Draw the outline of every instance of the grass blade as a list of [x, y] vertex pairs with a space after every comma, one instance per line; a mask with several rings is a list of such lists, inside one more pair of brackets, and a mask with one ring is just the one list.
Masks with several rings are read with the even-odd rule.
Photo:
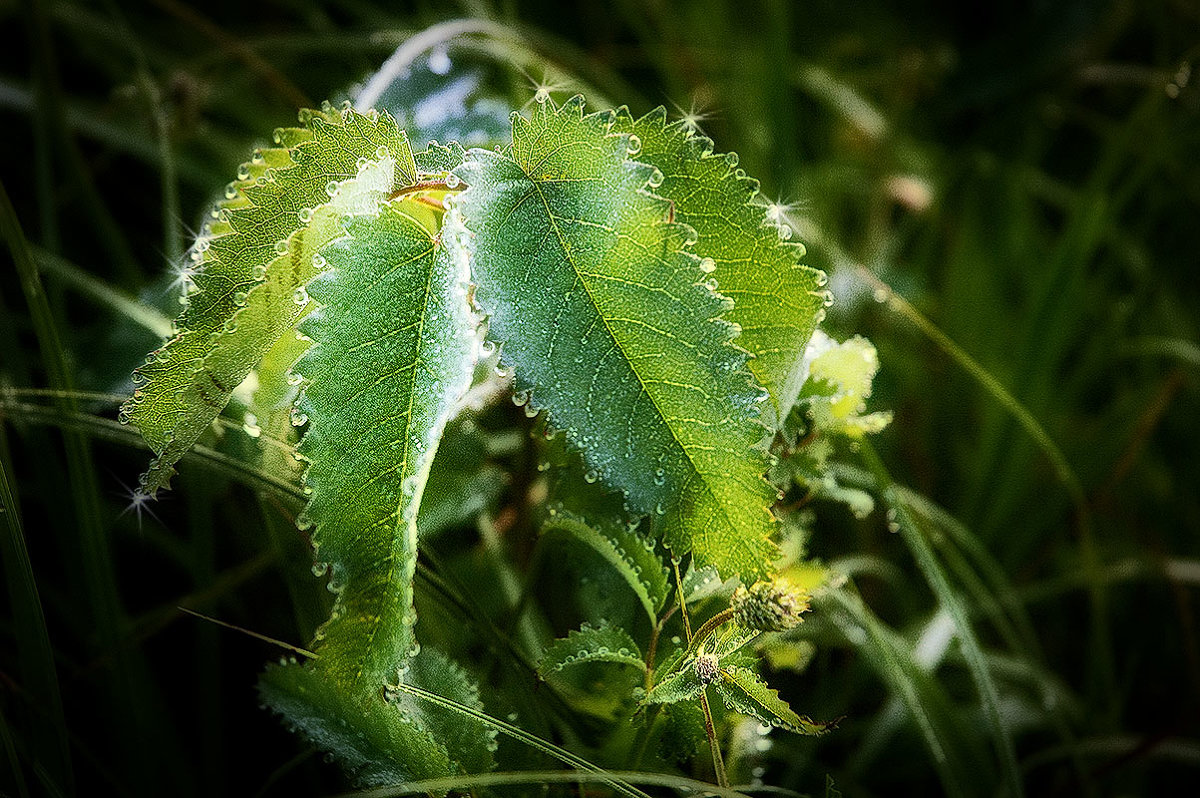
[[903, 500], [885, 467], [869, 441], [863, 440], [860, 450], [868, 468], [875, 476], [882, 496], [899, 527], [904, 540], [942, 607], [950, 615], [971, 676], [980, 695], [985, 715], [991, 728], [1007, 790], [1013, 796], [1024, 795], [1013, 742], [1001, 715], [998, 691], [962, 600], [950, 582], [921, 528]]
[[[33, 757], [61, 782], [69, 793], [73, 790], [73, 778], [68, 738], [54, 656], [32, 567], [27, 550], [18, 507], [9, 476], [11, 469], [6, 442], [0, 429], [0, 513], [4, 523], [0, 527], [0, 554], [11, 607], [23, 687], [37, 708], [36, 730], [33, 736]], [[5, 729], [4, 740], [19, 794], [27, 794], [5, 720], [0, 716], [0, 725]]]

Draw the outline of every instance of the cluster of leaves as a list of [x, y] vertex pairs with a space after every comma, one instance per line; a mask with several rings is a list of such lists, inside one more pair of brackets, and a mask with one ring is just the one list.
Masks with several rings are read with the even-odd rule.
[[[800, 263], [803, 252], [757, 196], [757, 183], [684, 122], [669, 123], [662, 108], [636, 120], [625, 110], [586, 114], [581, 96], [560, 106], [542, 97], [529, 117], [514, 112], [511, 143], [494, 151], [433, 143], [417, 153], [389, 114], [328, 106], [300, 114], [301, 127], [275, 131], [276, 148], [257, 151], [215, 208], [189, 253], [178, 331], [139, 368], [121, 420], [136, 425], [157, 455], [140, 486], [147, 496], [167, 487], [177, 461], [198, 441], [238, 391], [246, 394], [247, 430], [304, 428], [294, 457], [304, 463], [302, 529], [312, 528], [317, 566], [336, 596], [331, 616], [318, 630], [307, 662], [286, 661], [266, 672], [260, 688], [266, 703], [366, 783], [380, 785], [492, 768], [496, 732], [515, 729], [489, 716], [475, 679], [445, 654], [417, 643], [414, 591], [423, 503], [447, 426], [477, 390], [507, 392], [533, 416], [544, 410], [542, 445], [558, 462], [543, 531], [593, 552], [625, 582], [650, 623], [644, 655], [628, 619], [602, 618], [536, 650], [538, 675], [595, 709], [595, 678], [610, 686], [606, 714], [638, 711], [637, 761], [652, 738], [690, 759], [707, 735], [720, 781], [725, 777], [706, 692], [711, 684], [726, 711], [801, 734], [820, 734], [829, 727], [796, 714], [758, 676], [751, 643], [800, 622], [799, 586], [760, 581], [797, 562], [781, 553], [773, 505], [794, 480], [786, 456], [768, 478], [772, 442], [792, 440], [797, 422], [851, 439], [884, 426], [886, 417], [861, 415], [878, 359], [867, 342], [811, 339], [830, 299], [823, 274]], [[683, 559], [690, 578], [675, 581], [678, 605], [668, 610], [667, 562], [678, 572]], [[692, 634], [690, 615], [713, 601], [726, 604]], [[660, 634], [680, 608], [685, 638]], [[295, 466], [280, 457], [273, 465], [294, 478]]]

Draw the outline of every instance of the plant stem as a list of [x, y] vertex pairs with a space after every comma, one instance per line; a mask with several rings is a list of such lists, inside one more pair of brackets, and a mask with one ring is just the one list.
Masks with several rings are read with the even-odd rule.
[[676, 584], [677, 595], [685, 632], [686, 639], [690, 649], [692, 638], [692, 633], [689, 616], [687, 612], [685, 599], [683, 594], [682, 581], [677, 560], [672, 559], [672, 566]]
[[699, 628], [689, 643], [688, 653], [695, 651], [713, 631], [733, 618], [734, 614], [732, 608], [727, 608], [712, 617]]
[[718, 785], [724, 788], [729, 788], [729, 783], [719, 743], [717, 739], [714, 723], [707, 695], [707, 686], [700, 694], [700, 700], [705, 722], [705, 729], [712, 755], [715, 773]]

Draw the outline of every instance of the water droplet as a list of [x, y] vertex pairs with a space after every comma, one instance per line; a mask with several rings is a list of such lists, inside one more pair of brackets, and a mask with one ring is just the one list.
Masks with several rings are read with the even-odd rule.
[[299, 209], [298, 213], [298, 217], [301, 224], [307, 224], [312, 220], [313, 212], [312, 208], [306, 208]]
[[895, 508], [889, 508], [886, 515], [887, 525], [889, 532], [896, 533], [900, 531], [900, 526]]
[[739, 155], [735, 152], [731, 152], [724, 155], [727, 165], [732, 168], [737, 166], [739, 162]]
[[543, 87], [539, 87], [536, 91], [534, 97], [535, 102], [542, 104], [546, 103], [550, 97], [549, 90]]
[[495, 353], [496, 349], [495, 343], [489, 340], [484, 340], [480, 345], [479, 353], [481, 358], [486, 358], [490, 357]]
[[233, 199], [237, 196], [238, 192], [238, 188], [236, 182], [231, 182], [226, 186], [225, 191], [225, 195], [226, 199]]
[[716, 265], [715, 260], [709, 257], [704, 257], [699, 264], [700, 271], [706, 274], [710, 274], [716, 270]]
[[389, 157], [389, 151], [387, 147], [382, 145], [378, 147], [375, 154], [378, 159], [383, 159]]
[[239, 166], [237, 173], [237, 179], [240, 181], [245, 181], [249, 179], [250, 173], [249, 165], [244, 163]]
[[303, 376], [300, 374], [290, 370], [286, 375], [286, 381], [289, 386], [299, 386], [303, 381]]
[[665, 485], [665, 473], [664, 469], [660, 468], [655, 471], [654, 480], [655, 485], [660, 486]]
[[247, 435], [252, 438], [260, 438], [262, 431], [258, 424], [258, 419], [253, 413], [246, 413], [244, 417], [244, 422], [242, 428]]
[[818, 287], [823, 287], [828, 284], [828, 275], [822, 270], [817, 270], [816, 277], [816, 283]]
[[445, 47], [439, 47], [430, 53], [428, 64], [430, 71], [439, 75], [444, 75], [448, 73], [452, 67], [452, 62]]
[[456, 189], [461, 183], [461, 179], [455, 174], [452, 172], [447, 174], [445, 181], [446, 187], [449, 189]]
[[309, 302], [309, 296], [305, 287], [303, 286], [298, 286], [293, 293], [293, 301], [295, 304], [303, 306]]
[[327, 259], [322, 255], [318, 253], [312, 256], [311, 262], [314, 269], [319, 270], [325, 269], [327, 265]]
[[275, 144], [281, 144], [283, 137], [283, 128], [276, 128], [273, 132], [272, 139]]
[[332, 197], [338, 193], [339, 189], [339, 184], [337, 181], [331, 180], [326, 185], [325, 189], [327, 194]]
[[234, 303], [239, 307], [244, 307], [248, 301], [248, 292], [240, 291], [234, 293], [233, 297]]
[[530, 398], [530, 393], [526, 389], [521, 391], [518, 391], [513, 394], [512, 399], [514, 405], [521, 407], [525, 406], [528, 402]]
[[287, 240], [280, 240], [275, 243], [273, 247], [275, 252], [280, 255], [286, 254], [288, 250], [288, 244]]
[[594, 469], [586, 472], [584, 476], [584, 481], [590, 484], [594, 484], [598, 480], [599, 476], [598, 472]]
[[267, 272], [267, 267], [262, 264], [256, 264], [252, 269], [252, 275], [255, 280], [261, 280], [265, 279]]
[[629, 134], [627, 141], [627, 153], [631, 156], [636, 156], [642, 151], [642, 140], [635, 134]]
[[290, 419], [292, 425], [298, 427], [302, 426], [308, 422], [308, 418], [306, 414], [298, 410], [293, 410]]
[[711, 291], [716, 291], [718, 287], [718, 281], [710, 278], [703, 283], [706, 288]]
[[661, 186], [665, 178], [664, 174], [658, 168], [654, 168], [651, 172], [647, 179], [647, 185], [651, 188], [657, 188]]

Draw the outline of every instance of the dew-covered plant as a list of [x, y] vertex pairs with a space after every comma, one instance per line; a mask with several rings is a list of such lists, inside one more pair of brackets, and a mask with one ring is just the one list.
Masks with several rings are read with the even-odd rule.
[[[168, 488], [176, 465], [235, 400], [246, 433], [296, 445], [262, 451], [259, 467], [301, 487], [307, 502], [296, 523], [311, 532], [316, 572], [335, 594], [332, 612], [303, 656], [269, 667], [259, 685], [263, 702], [366, 785], [381, 785], [523, 767], [546, 755], [572, 767], [674, 771], [711, 758], [715, 780], [725, 785], [739, 725], [747, 722], [807, 735], [825, 734], [832, 726], [797, 713], [761, 678], [759, 655], [786, 649], [824, 575], [804, 560], [806, 527], [792, 518], [796, 496], [825, 495], [858, 507], [865, 496], [839, 484], [827, 466], [835, 447], [882, 428], [891, 417], [864, 412], [878, 358], [861, 337], [839, 345], [816, 329], [831, 299], [823, 273], [802, 264], [803, 248], [731, 154], [721, 154], [686, 121], [670, 122], [662, 108], [637, 119], [624, 109], [587, 114], [581, 96], [557, 105], [541, 92], [530, 113], [513, 113], [511, 140], [493, 150], [432, 142], [418, 152], [390, 114], [330, 106], [300, 113], [300, 127], [276, 130], [274, 147], [256, 151], [213, 209], [180, 271], [184, 309], [172, 337], [139, 368], [121, 418], [138, 428], [157, 456], [140, 482], [143, 496]], [[522, 406], [535, 457], [513, 464], [506, 478], [525, 487], [519, 508], [541, 534], [523, 587], [512, 571], [430, 562], [420, 542], [439, 532], [438, 515], [472, 516], [462, 497], [477, 494], [485, 451], [475, 421], [483, 407], [505, 395]], [[563, 613], [536, 613], [538, 579], [579, 573], [575, 630], [555, 636]], [[511, 593], [517, 608], [507, 627], [454, 620]], [[413, 596], [421, 579], [446, 600], [419, 626]], [[484, 546], [500, 545], [499, 521], [481, 532]], [[612, 776], [610, 784], [629, 795], [641, 791]], [[586, 717], [582, 732], [561, 724]]]

